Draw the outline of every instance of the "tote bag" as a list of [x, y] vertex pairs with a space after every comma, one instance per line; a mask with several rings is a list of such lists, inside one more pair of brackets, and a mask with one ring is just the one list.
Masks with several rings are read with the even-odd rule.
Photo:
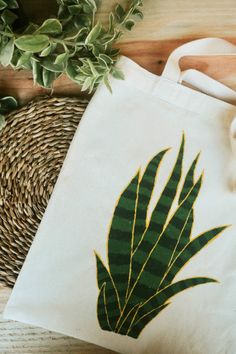
[[[125, 81], [112, 80], [113, 94], [109, 93], [103, 85], [99, 87], [87, 109], [75, 135], [45, 214], [5, 311], [5, 318], [21, 321], [56, 331], [97, 344], [121, 353], [132, 354], [236, 354], [236, 226], [235, 221], [236, 201], [233, 170], [235, 163], [234, 151], [236, 106], [230, 104], [236, 100], [235, 92], [205, 75], [194, 70], [181, 73], [178, 62], [180, 57], [186, 54], [235, 54], [236, 47], [221, 39], [208, 38], [191, 42], [179, 48], [170, 56], [162, 76], [158, 77], [148, 72], [127, 58], [122, 57], [117, 65], [125, 72]], [[182, 79], [190, 83], [192, 88], [181, 85]]]

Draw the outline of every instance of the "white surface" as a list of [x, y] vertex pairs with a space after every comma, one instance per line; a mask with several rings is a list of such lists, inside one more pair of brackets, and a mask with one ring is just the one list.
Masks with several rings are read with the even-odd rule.
[[159, 184], [154, 196], [160, 191], [176, 157], [183, 129], [186, 135], [186, 146], [184, 166], [185, 172], [196, 153], [202, 151], [198, 172], [205, 171], [203, 187], [196, 205], [196, 223], [194, 227], [194, 235], [216, 226], [234, 223], [236, 204], [235, 194], [228, 189], [226, 172], [231, 152], [229, 134], [230, 124], [236, 113], [236, 107], [147, 72], [126, 58], [122, 58], [119, 64], [126, 73], [126, 81], [112, 81], [113, 92], [112, 96], [102, 85], [97, 91], [84, 116], [72, 143], [42, 222], [4, 314], [8, 318], [40, 326], [104, 346], [122, 353], [133, 354], [155, 354], [196, 354], [235, 354], [236, 346], [235, 328], [236, 291], [235, 252], [236, 242], [234, 225], [208, 247], [195, 257], [181, 273], [178, 278], [189, 276], [207, 276], [220, 279], [221, 284], [207, 284], [184, 292], [174, 298], [172, 305], [152, 321], [137, 340], [102, 331], [97, 323], [96, 306], [98, 292], [96, 278], [95, 249], [106, 261], [106, 242], [110, 223], [117, 197], [140, 166], [145, 166], [150, 157], [167, 147], [172, 147], [163, 164], [159, 176]]

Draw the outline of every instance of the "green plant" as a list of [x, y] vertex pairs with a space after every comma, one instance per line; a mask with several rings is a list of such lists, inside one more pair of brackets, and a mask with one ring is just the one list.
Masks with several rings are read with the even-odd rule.
[[64, 73], [73, 81], [82, 86], [82, 90], [88, 90], [92, 92], [100, 82], [104, 82], [110, 91], [109, 74], [118, 79], [124, 79], [123, 74], [115, 65], [120, 51], [112, 46], [122, 35], [124, 29], [131, 30], [135, 23], [134, 19], [143, 17], [141, 9], [144, 0], [130, 0], [126, 10], [119, 3], [109, 17], [109, 25], [105, 26], [96, 19], [96, 15], [101, 0], [57, 0], [58, 6], [58, 14], [56, 18], [46, 19], [42, 25], [37, 25], [29, 22], [28, 26], [19, 32], [14, 32], [14, 25], [17, 19], [17, 15], [15, 12], [19, 5], [17, 0], [0, 0], [0, 63], [4, 66], [10, 65], [15, 69], [25, 69], [32, 70], [33, 74], [34, 82], [43, 87], [51, 88], [54, 80]]
[[5, 115], [9, 112], [17, 108], [18, 104], [14, 97], [9, 96], [5, 96], [7, 97], [0, 98], [0, 131], [4, 126], [5, 128]]
[[196, 157], [189, 169], [182, 184], [182, 170], [185, 140], [184, 135], [176, 162], [169, 178], [154, 208], [149, 221], [147, 215], [147, 211], [150, 203], [158, 169], [167, 150], [162, 151], [155, 156], [148, 165], [142, 176], [139, 170], [118, 200], [114, 213], [108, 237], [108, 268], [96, 253], [97, 269], [97, 277], [99, 292], [97, 307], [97, 313], [100, 326], [103, 330], [110, 331], [135, 338], [139, 336], [145, 326], [170, 304], [170, 298], [186, 289], [202, 284], [218, 282], [214, 279], [203, 277], [195, 277], [174, 282], [176, 276], [192, 257], [204, 248], [207, 244], [218, 236], [227, 226], [223, 226], [211, 229], [192, 239], [192, 233], [194, 217], [194, 205], [199, 194], [202, 183], [202, 176], [195, 181], [194, 173], [199, 156]]

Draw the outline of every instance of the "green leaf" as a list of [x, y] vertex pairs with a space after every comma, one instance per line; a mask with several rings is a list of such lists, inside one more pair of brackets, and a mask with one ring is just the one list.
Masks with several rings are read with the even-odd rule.
[[97, 76], [98, 74], [98, 73], [96, 69], [95, 65], [89, 58], [88, 60], [87, 58], [86, 63], [88, 66], [92, 74], [92, 76]]
[[148, 231], [150, 235], [149, 238], [156, 238], [162, 231], [168, 216], [173, 203], [173, 201], [176, 196], [182, 174], [182, 170], [183, 158], [185, 143], [185, 137], [183, 134], [182, 140], [177, 159], [168, 181], [158, 201], [152, 214], [149, 226]]
[[193, 209], [192, 209], [189, 214], [185, 224], [180, 234], [178, 243], [177, 244], [176, 249], [173, 255], [173, 259], [175, 259], [178, 254], [183, 250], [185, 246], [189, 243], [192, 231], [194, 218], [194, 214]]
[[1, 0], [0, 1], [0, 10], [2, 10], [6, 8], [7, 7], [7, 3], [5, 1]]
[[44, 49], [49, 45], [49, 40], [48, 36], [44, 35], [24, 35], [15, 40], [15, 45], [21, 50], [29, 52], [36, 53], [40, 52]]
[[56, 44], [51, 44], [47, 47], [40, 53], [40, 57], [46, 57], [50, 55], [55, 49], [56, 48]]
[[93, 78], [91, 77], [87, 77], [84, 81], [84, 82], [81, 89], [82, 92], [88, 90], [90, 90], [91, 84], [92, 86]]
[[186, 279], [173, 283], [159, 291], [155, 294], [143, 304], [140, 308], [137, 318], [137, 320], [149, 312], [154, 308], [161, 306], [171, 299], [170, 298], [187, 289], [200, 285], [210, 283], [217, 283], [217, 280], [211, 278], [203, 277], [195, 277]]
[[25, 64], [30, 62], [33, 54], [30, 52], [24, 52], [20, 57], [17, 62], [16, 66], [17, 68], [24, 67]]
[[167, 303], [163, 305], [153, 309], [149, 312], [145, 312], [147, 313], [141, 317], [134, 323], [132, 325], [126, 334], [131, 337], [137, 339], [142, 331], [146, 326], [148, 324], [158, 315], [161, 314], [159, 313], [170, 305], [170, 303]]
[[105, 63], [107, 67], [111, 66], [114, 62], [112, 58], [105, 54], [99, 54], [99, 59], [100, 59]]
[[126, 12], [123, 7], [119, 4], [117, 4], [115, 8], [115, 14], [118, 20], [121, 20], [125, 17], [126, 13]]
[[41, 66], [50, 71], [59, 73], [63, 72], [64, 68], [65, 67], [61, 64], [55, 64], [55, 61], [56, 57], [54, 56], [49, 56], [45, 58], [41, 61]]
[[113, 47], [109, 48], [109, 49], [108, 53], [111, 58], [112, 59], [117, 58], [117, 57], [120, 53], [120, 49], [116, 48], [112, 48]]
[[115, 17], [113, 13], [110, 13], [109, 18], [109, 27], [108, 32], [112, 32], [115, 26]]
[[36, 61], [33, 57], [31, 60], [32, 65], [33, 75], [34, 82], [36, 85], [36, 83], [40, 86], [44, 87], [43, 76], [42, 72], [43, 70], [43, 69], [38, 61]]
[[112, 88], [109, 81], [108, 75], [105, 75], [103, 79], [103, 81], [105, 85], [109, 91], [111, 94], [112, 92]]
[[135, 250], [140, 241], [143, 234], [146, 229], [147, 225], [147, 216], [148, 208], [151, 198], [156, 180], [156, 176], [162, 160], [165, 154], [169, 150], [164, 150], [159, 153], [151, 160], [146, 169], [139, 185], [138, 200], [136, 212], [135, 223], [134, 234], [133, 251]]
[[[175, 251], [176, 247], [178, 244], [179, 237], [191, 210], [198, 196], [202, 182], [202, 175], [192, 189], [188, 196], [180, 206], [177, 209], [165, 228], [163, 232], [159, 238], [157, 238], [156, 243], [147, 257], [143, 256], [144, 252], [143, 251], [144, 243], [139, 245], [133, 261], [132, 270], [132, 278], [135, 283], [133, 288], [131, 301], [134, 306], [138, 300], [142, 301], [144, 292], [148, 297], [153, 295], [158, 289], [165, 275], [167, 269]], [[141, 271], [137, 274], [137, 269], [139, 269], [140, 263], [143, 264]], [[144, 241], [148, 244], [149, 240], [147, 239]], [[133, 304], [132, 299], [136, 299]], [[158, 275], [156, 271], [158, 268]]]
[[102, 29], [102, 25], [99, 23], [97, 23], [90, 32], [87, 37], [85, 41], [85, 44], [87, 44], [95, 42], [97, 38], [98, 38], [100, 34]]
[[121, 195], [115, 209], [109, 234], [108, 248], [109, 260], [109, 268], [116, 287], [118, 292], [121, 307], [124, 303], [129, 280], [129, 276], [131, 257], [133, 233], [134, 221], [135, 212], [138, 188], [139, 171]]
[[125, 319], [122, 323], [117, 330], [119, 333], [120, 334], [126, 335], [130, 330], [130, 329], [135, 321], [140, 305], [138, 303], [129, 313]]
[[169, 284], [175, 277], [188, 261], [204, 248], [205, 246], [221, 234], [228, 226], [224, 226], [216, 228], [215, 228], [206, 232], [205, 232], [188, 243], [181, 253], [176, 258], [172, 264], [169, 268], [168, 271], [165, 276], [161, 286], [162, 288]]
[[97, 307], [97, 311], [99, 324], [100, 326], [103, 330], [112, 331], [112, 330], [109, 323], [107, 313], [105, 295], [105, 290], [106, 284], [104, 283], [101, 288], [99, 293]]
[[26, 35], [32, 34], [36, 32], [39, 27], [38, 25], [31, 23], [30, 23], [24, 31], [23, 34]]
[[7, 4], [8, 8], [12, 9], [16, 9], [20, 7], [19, 6], [17, 0], [7, 0]]
[[111, 75], [115, 78], [119, 80], [124, 80], [125, 78], [124, 74], [121, 70], [116, 67], [113, 67], [111, 71]]
[[[141, 17], [142, 13], [139, 7], [142, 5], [142, 1], [131, 0], [126, 9], [118, 4], [114, 12], [109, 15], [109, 29], [98, 22], [95, 15], [102, 0], [57, 0], [58, 6], [58, 18], [50, 18], [45, 20], [40, 26], [19, 18], [16, 25], [23, 28], [23, 32], [14, 33], [15, 27], [13, 25], [17, 18], [16, 12], [11, 10], [19, 9], [18, 0], [0, 0], [0, 6], [2, 25], [1, 48], [6, 46], [10, 35], [12, 34], [15, 42], [11, 63], [12, 67], [17, 69], [24, 68], [31, 70], [36, 71], [36, 65], [31, 63], [32, 57], [34, 57], [46, 71], [42, 71], [48, 84], [53, 76], [57, 77], [59, 73], [59, 69], [51, 64], [59, 65], [63, 64], [64, 68], [60, 68], [61, 72], [66, 71], [67, 75], [71, 78], [78, 84], [82, 85], [83, 90], [87, 89], [91, 92], [103, 81], [110, 92], [112, 92], [111, 85], [109, 81], [109, 74], [118, 79], [124, 79], [124, 75], [120, 70], [116, 69], [111, 70], [117, 58], [119, 50], [112, 47], [112, 44], [120, 38], [123, 33], [121, 25], [125, 25], [130, 30], [134, 23], [133, 16]], [[88, 75], [84, 76], [70, 65], [67, 62], [69, 58], [78, 62], [81, 58], [91, 60], [93, 67]], [[58, 54], [53, 63], [50, 63], [50, 69], [41, 59], [52, 55]], [[23, 54], [30, 52], [34, 54], [39, 54], [26, 58]], [[63, 47], [65, 51], [68, 49], [68, 56], [61, 53]], [[57, 75], [47, 74], [49, 70]], [[6, 47], [6, 51], [10, 48]]]
[[59, 20], [57, 19], [46, 19], [43, 24], [37, 29], [36, 33], [39, 34], [58, 34], [62, 33], [62, 26]]
[[0, 114], [5, 114], [14, 110], [18, 107], [18, 103], [14, 97], [10, 96], [6, 96], [0, 99]]
[[76, 15], [77, 17], [78, 13], [79, 15], [82, 9], [82, 5], [78, 4], [79, 5], [72, 5], [68, 6], [68, 10], [71, 15]]
[[65, 53], [59, 54], [56, 58], [55, 62], [53, 63], [56, 64], [66, 64], [69, 57], [69, 53], [67, 52]]
[[135, 10], [134, 8], [133, 15], [138, 17], [142, 20], [144, 17], [143, 13], [140, 9], [136, 8]]
[[7, 44], [8, 45], [3, 46], [0, 53], [0, 60], [1, 64], [5, 67], [9, 65], [11, 62], [13, 56], [14, 50], [14, 40], [12, 37]]
[[105, 266], [102, 262], [100, 258], [96, 253], [97, 273], [97, 277], [98, 285], [99, 289], [101, 289], [104, 283], [106, 285], [105, 292], [104, 297], [105, 295], [105, 300], [107, 312], [108, 314], [107, 316], [110, 327], [114, 330], [115, 330], [115, 326], [118, 319], [120, 315], [120, 306], [118, 298], [116, 289], [111, 277]]
[[42, 73], [43, 82], [43, 86], [46, 88], [52, 88], [54, 80], [55, 80], [55, 73], [51, 71], [46, 70], [48, 69], [43, 68]]
[[148, 300], [140, 307], [133, 325], [129, 333], [128, 334], [132, 337], [137, 338], [145, 326], [149, 323], [164, 309], [170, 304], [168, 301], [172, 297], [183, 291], [199, 285], [210, 283], [218, 283], [215, 279], [200, 277], [191, 278], [179, 281], [167, 287], [153, 296], [153, 297]]
[[[173, 283], [174, 278], [181, 270], [186, 263], [227, 227], [219, 227], [206, 232], [194, 239], [191, 238], [194, 214], [194, 208], [202, 183], [202, 175], [195, 183], [194, 174], [198, 156], [194, 161], [187, 172], [182, 189], [180, 183], [182, 173], [183, 157], [185, 140], [183, 135], [182, 141], [174, 168], [153, 211], [149, 225], [146, 225], [147, 211], [151, 201], [151, 195], [154, 188], [157, 170], [165, 151], [161, 152], [155, 156], [147, 166], [141, 180], [139, 178], [139, 173], [133, 178], [127, 187], [122, 193], [115, 208], [108, 238], [108, 269], [103, 265], [97, 263], [98, 279], [99, 288], [106, 284], [105, 279], [108, 274], [116, 291], [120, 313], [119, 317], [113, 317], [112, 327], [107, 330], [132, 337], [137, 338], [146, 325], [168, 305], [171, 297], [189, 288], [202, 284], [216, 282], [216, 279], [199, 277], [186, 279]], [[141, 225], [143, 232], [139, 243], [133, 252], [133, 245], [135, 241], [135, 225]], [[115, 297], [104, 292], [104, 305], [109, 299]], [[111, 309], [106, 307], [107, 319], [116, 307], [112, 306]], [[154, 214], [159, 216], [159, 223], [152, 223]], [[163, 206], [162, 212], [157, 213], [157, 207]], [[142, 213], [138, 212], [139, 208], [139, 202]], [[104, 312], [103, 304], [100, 310]], [[149, 230], [151, 224], [154, 228]], [[146, 197], [141, 199], [140, 195]], [[180, 191], [180, 201], [178, 196]]]
[[132, 19], [130, 19], [124, 22], [126, 23], [124, 25], [127, 30], [131, 31], [134, 25], [135, 25], [135, 21]]
[[163, 231], [163, 229], [175, 199], [182, 174], [183, 155], [184, 153], [185, 139], [184, 135], [183, 135], [181, 144], [176, 162], [170, 176], [158, 201], [152, 213], [150, 221], [148, 226], [144, 233], [140, 242], [139, 248], [135, 250], [132, 260], [132, 273], [130, 285], [131, 286], [133, 285], [145, 261], [142, 249], [145, 249], [146, 258], [147, 257], [155, 245], [159, 237]]
[[186, 197], [190, 191], [194, 184], [194, 175], [197, 163], [199, 159], [200, 154], [197, 155], [197, 156], [190, 167], [189, 171], [187, 173], [184, 183], [179, 199], [179, 203], [181, 203]]
[[11, 26], [15, 21], [18, 17], [11, 11], [10, 11], [6, 9], [6, 11], [5, 9], [1, 15], [1, 18], [6, 25]]
[[65, 71], [68, 77], [73, 81], [77, 83], [78, 83], [77, 79], [76, 78], [78, 74], [77, 69], [76, 71], [76, 66], [70, 59], [67, 63], [67, 67], [66, 67]]
[[85, 3], [83, 5], [83, 12], [86, 14], [94, 14], [96, 12], [97, 8], [97, 6], [96, 1], [92, 0], [85, 0]]
[[131, 5], [131, 7], [137, 8], [135, 7], [143, 6], [143, 0], [132, 0]]

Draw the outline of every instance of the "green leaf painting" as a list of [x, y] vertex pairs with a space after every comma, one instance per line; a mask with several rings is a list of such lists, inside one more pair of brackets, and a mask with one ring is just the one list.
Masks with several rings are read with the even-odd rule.
[[[154, 156], [147, 165], [142, 174], [138, 171], [119, 197], [113, 216], [108, 237], [108, 264], [106, 265], [96, 252], [97, 270], [97, 279], [99, 291], [97, 306], [97, 315], [99, 324], [102, 330], [108, 331], [134, 338], [138, 338], [143, 329], [169, 305], [171, 298], [185, 290], [202, 284], [217, 283], [216, 279], [195, 276], [175, 282], [176, 275], [180, 272], [187, 262], [224, 231], [227, 226], [216, 227], [206, 231], [197, 236], [193, 237], [194, 214], [194, 208], [202, 186], [202, 175], [195, 179], [195, 170], [200, 156], [197, 155], [184, 176], [183, 164], [185, 145], [185, 136], [183, 135], [178, 154], [169, 178], [156, 202], [150, 217], [148, 219], [148, 210], [157, 180], [157, 175], [168, 149], [163, 150]], [[122, 16], [122, 10], [117, 7], [117, 16]]]

